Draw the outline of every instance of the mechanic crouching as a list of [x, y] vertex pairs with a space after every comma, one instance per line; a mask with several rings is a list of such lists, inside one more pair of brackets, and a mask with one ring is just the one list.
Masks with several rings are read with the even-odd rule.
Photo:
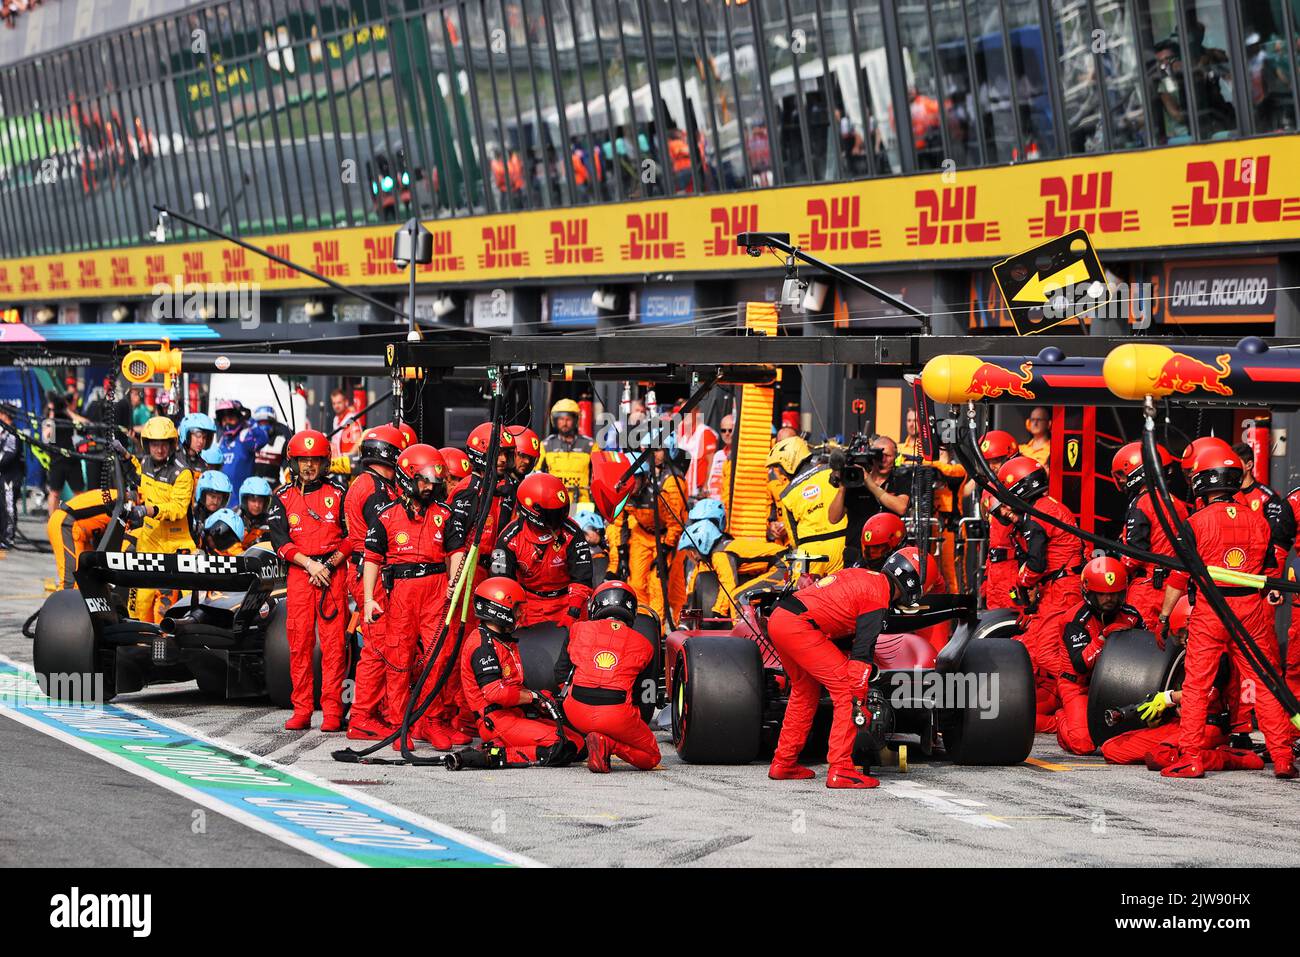
[[485, 752], [457, 752], [455, 767], [491, 767], [564, 766], [583, 756], [584, 740], [580, 734], [566, 727], [558, 704], [549, 694], [527, 690], [514, 630], [526, 594], [518, 583], [502, 576], [487, 579], [474, 590], [474, 607], [478, 630], [476, 635], [467, 635], [460, 657], [460, 676], [466, 700], [476, 716]]
[[635, 696], [637, 678], [655, 656], [655, 644], [633, 627], [637, 612], [636, 594], [622, 581], [608, 581], [592, 592], [588, 620], [573, 624], [558, 657], [555, 671], [556, 685], [562, 688], [563, 712], [572, 728], [585, 736], [588, 769], [595, 773], [609, 773], [611, 756], [617, 756], [639, 770], [651, 770], [662, 759], [656, 738], [640, 715]]
[[[1245, 470], [1236, 452], [1219, 439], [1202, 439], [1187, 464], [1193, 496], [1203, 505], [1187, 521], [1201, 561], [1245, 574], [1261, 574], [1273, 564], [1273, 532], [1266, 516], [1238, 498]], [[1229, 638], [1228, 629], [1202, 594], [1192, 600], [1181, 702], [1182, 711], [1178, 760], [1161, 771], [1163, 777], [1199, 778], [1207, 771], [1224, 769], [1224, 751], [1208, 742], [1205, 728], [1210, 694], [1223, 654], [1229, 654], [1240, 678], [1255, 674], [1242, 650]], [[1223, 586], [1219, 590], [1230, 609], [1254, 641], [1262, 657], [1277, 671], [1279, 659], [1273, 609], [1256, 588]], [[1254, 709], [1278, 778], [1295, 778], [1297, 774], [1291, 747], [1293, 733], [1285, 711], [1264, 682], [1256, 682]], [[1187, 589], [1189, 577], [1186, 571], [1171, 572], [1160, 622], [1164, 626]]]
[[1128, 581], [1124, 565], [1116, 558], [1098, 557], [1088, 562], [1081, 575], [1084, 600], [1073, 611], [1066, 626], [1053, 668], [1061, 704], [1057, 717], [1057, 741], [1065, 751], [1082, 755], [1094, 753], [1095, 747], [1089, 732], [1087, 693], [1091, 673], [1109, 635], [1122, 631], [1143, 628], [1142, 615], [1126, 601]]
[[279, 488], [273, 496], [268, 525], [269, 538], [278, 555], [290, 564], [286, 598], [293, 713], [284, 726], [286, 730], [310, 729], [313, 709], [313, 652], [318, 636], [321, 650], [321, 699], [323, 733], [343, 731], [343, 685], [346, 669], [345, 635], [347, 612], [345, 553], [344, 490], [328, 476], [330, 449], [328, 439], [317, 430], [304, 430], [294, 435], [286, 450], [296, 476], [294, 481]]
[[[401, 494], [397, 500], [378, 508], [366, 534], [363, 578], [365, 622], [369, 625], [384, 617], [383, 628], [371, 638], [385, 664], [383, 697], [388, 734], [401, 726], [410, 698], [412, 681], [418, 676], [417, 653], [430, 654], [443, 633], [447, 599], [447, 571], [444, 537], [451, 514], [445, 503], [445, 463], [438, 449], [426, 444], [415, 444], [403, 450], [398, 458], [395, 476]], [[411, 732], [442, 752], [469, 741], [447, 723], [455, 714], [457, 685], [449, 679]], [[444, 640], [439, 660], [430, 674], [437, 678], [449, 661], [451, 644]], [[382, 697], [376, 689], [358, 688], [358, 697], [367, 702]], [[387, 609], [377, 600], [375, 587], [382, 574], [387, 600]], [[394, 750], [402, 750], [402, 740], [393, 742]]]
[[[892, 606], [913, 606], [922, 594], [922, 575], [914, 549], [897, 552], [886, 561], [882, 574], [859, 568], [844, 569], [777, 601], [767, 625], [789, 683], [789, 697], [776, 750], [768, 774], [775, 781], [814, 778], [814, 771], [797, 763], [814, 719], [823, 686], [829, 692], [833, 707], [826, 786], [830, 788], [876, 788], [879, 781], [857, 769], [851, 754], [858, 729], [854, 712], [862, 713], [872, 671], [872, 655], [888, 609]], [[940, 575], [936, 561], [927, 555], [926, 579]], [[848, 656], [835, 644], [836, 640], [852, 637]]]
[[570, 497], [562, 481], [556, 476], [545, 473], [532, 473], [523, 478], [516, 491], [516, 518], [504, 528], [492, 553], [491, 573], [517, 580], [528, 596], [516, 627], [525, 628], [545, 621], [567, 626], [581, 619], [592, 591], [593, 575], [591, 552], [583, 532], [568, 516]]

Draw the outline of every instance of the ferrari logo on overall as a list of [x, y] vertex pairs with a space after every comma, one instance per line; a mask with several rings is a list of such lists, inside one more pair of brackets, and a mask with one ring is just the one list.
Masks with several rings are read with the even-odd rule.
[[1235, 506], [1227, 506], [1225, 510], [1228, 515], [1230, 519], [1237, 519], [1237, 510]]
[[435, 515], [433, 519], [435, 526], [440, 528], [443, 523], [443, 519], [441, 515]]
[[331, 497], [324, 497], [324, 504], [327, 509], [333, 508], [334, 503], [334, 499]]
[[1256, 499], [1252, 500], [1250, 504], [1253, 511], [1258, 511], [1260, 508], [1260, 500]]

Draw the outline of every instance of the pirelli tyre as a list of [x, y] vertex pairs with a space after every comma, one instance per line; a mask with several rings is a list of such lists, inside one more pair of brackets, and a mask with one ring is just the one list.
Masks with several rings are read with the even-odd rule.
[[643, 610], [636, 615], [633, 627], [653, 644], [655, 650], [651, 661], [639, 675], [633, 688], [634, 703], [639, 709], [642, 719], [648, 723], [652, 720], [660, 702], [660, 692], [664, 670], [664, 648], [658, 616], [651, 611]]
[[80, 590], [73, 588], [54, 592], [45, 600], [36, 624], [33, 651], [33, 665], [42, 691], [56, 700], [84, 703], [107, 703], [115, 694], [114, 681], [115, 673], [111, 665], [112, 653], [99, 647], [91, 618]]
[[1020, 624], [1020, 611], [1016, 609], [991, 609], [979, 613], [976, 620], [971, 640], [978, 640], [990, 637], [1010, 637], [1022, 633], [1023, 629]]
[[961, 696], [961, 701], [945, 701], [938, 717], [947, 756], [957, 764], [981, 766], [1020, 765], [1029, 755], [1033, 747], [1035, 720], [1035, 684], [1032, 664], [1024, 645], [1010, 638], [992, 636], [969, 641], [953, 676], [961, 680], [945, 683], [945, 695]]
[[[263, 668], [267, 695], [275, 706], [282, 709], [292, 709], [292, 684], [287, 626], [287, 603], [281, 600], [272, 611], [265, 626], [263, 653]], [[321, 682], [321, 661], [319, 643], [313, 648], [313, 679], [314, 685], [313, 706], [318, 708]]]
[[685, 640], [674, 670], [674, 685], [672, 689], [672, 735], [677, 752], [685, 762], [695, 764], [746, 764], [756, 759], [760, 753], [763, 713], [763, 671], [761, 655], [757, 643], [742, 637], [697, 635]]
[[534, 691], [547, 691], [555, 694], [559, 690], [555, 680], [554, 671], [562, 647], [567, 637], [567, 628], [551, 622], [542, 622], [516, 632], [519, 653], [524, 672], [524, 682], [526, 687]]
[[1122, 711], [1137, 704], [1155, 692], [1180, 687], [1182, 682], [1182, 649], [1175, 642], [1167, 642], [1164, 650], [1158, 647], [1154, 633], [1144, 630], [1130, 630], [1116, 633], [1108, 637], [1095, 664], [1088, 691], [1088, 724], [1090, 737], [1097, 746], [1118, 734], [1143, 727], [1141, 720], [1134, 712], [1113, 726], [1106, 724], [1105, 715], [1108, 710]]

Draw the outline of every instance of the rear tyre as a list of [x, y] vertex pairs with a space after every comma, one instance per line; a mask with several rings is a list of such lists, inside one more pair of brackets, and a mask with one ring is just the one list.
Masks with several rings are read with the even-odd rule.
[[1107, 638], [1093, 671], [1088, 694], [1088, 728], [1093, 741], [1098, 746], [1120, 733], [1145, 727], [1135, 713], [1113, 727], [1105, 723], [1106, 710], [1122, 710], [1138, 703], [1157, 691], [1181, 685], [1181, 676], [1177, 673], [1182, 649], [1170, 641], [1163, 650], [1158, 647], [1154, 634], [1144, 630], [1131, 630], [1113, 634]]
[[763, 667], [758, 645], [744, 638], [732, 637], [694, 636], [685, 641], [674, 674], [674, 686], [672, 690], [672, 724], [674, 745], [684, 762], [696, 764], [747, 764], [759, 756], [763, 711]]
[[74, 588], [55, 592], [45, 600], [36, 623], [33, 650], [33, 667], [42, 691], [54, 699], [86, 703], [106, 703], [115, 695], [113, 670], [104, 668], [105, 658], [112, 659], [98, 648], [93, 623], [80, 591]]
[[[949, 758], [960, 765], [994, 766], [1020, 764], [1030, 755], [1033, 746], [1035, 721], [1035, 687], [1033, 670], [1028, 653], [1022, 644], [1009, 638], [990, 637], [972, 641], [966, 648], [956, 675], [965, 679], [963, 686], [966, 699], [962, 708], [946, 708], [939, 716], [945, 749]], [[991, 694], [991, 708], [980, 707], [979, 697]]]

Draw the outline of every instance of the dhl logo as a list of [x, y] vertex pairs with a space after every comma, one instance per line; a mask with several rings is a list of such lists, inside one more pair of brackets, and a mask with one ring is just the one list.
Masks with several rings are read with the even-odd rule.
[[478, 255], [479, 268], [487, 269], [523, 267], [529, 265], [530, 257], [528, 253], [518, 249], [517, 227], [512, 225], [493, 227], [486, 227], [481, 230], [485, 250]]
[[1230, 158], [1223, 161], [1222, 169], [1212, 161], [1189, 162], [1186, 167], [1186, 182], [1192, 184], [1191, 199], [1188, 204], [1175, 204], [1172, 208], [1172, 222], [1176, 227], [1261, 223], [1300, 220], [1300, 195], [1281, 198], [1266, 198], [1269, 192], [1270, 156], [1264, 155], [1256, 157]]
[[[268, 260], [265, 267], [265, 276], [268, 281], [291, 279], [298, 274], [296, 270], [273, 261]], [[291, 259], [291, 249], [289, 243], [273, 243], [266, 246], [267, 251], [285, 259]]]
[[168, 271], [166, 267], [166, 258], [164, 254], [154, 254], [144, 256], [146, 284], [152, 286], [169, 281]]
[[35, 265], [21, 265], [19, 268], [19, 292], [32, 292], [39, 291], [41, 287], [36, 277], [36, 269]]
[[1140, 230], [1139, 212], [1136, 208], [1112, 209], [1113, 171], [1074, 174], [1068, 178], [1059, 176], [1045, 177], [1040, 180], [1039, 193], [1045, 199], [1043, 215], [1028, 219], [1030, 238], [1047, 238], [1060, 236], [1081, 228], [1089, 232], [1113, 233]]
[[339, 240], [322, 240], [312, 242], [312, 249], [314, 260], [313, 269], [322, 275], [332, 278], [348, 276], [350, 266], [342, 260], [340, 244]]
[[572, 218], [563, 220], [552, 220], [549, 225], [552, 245], [546, 250], [545, 260], [548, 265], [586, 264], [602, 262], [603, 258], [603, 250], [595, 246], [589, 245], [589, 221], [585, 218]]
[[70, 288], [70, 284], [65, 274], [64, 263], [60, 262], [52, 262], [47, 264], [48, 274], [48, 279], [47, 286], [52, 290], [66, 290]]
[[125, 256], [115, 256], [110, 258], [110, 285], [114, 287], [129, 287], [134, 285], [134, 279], [132, 275], [130, 258]]
[[917, 225], [906, 228], [908, 246], [925, 246], [967, 242], [992, 242], [1000, 240], [1000, 227], [996, 220], [975, 220], [976, 187], [972, 186], [937, 189], [916, 190], [913, 203], [920, 211]]
[[815, 253], [820, 251], [876, 248], [882, 245], [880, 229], [861, 228], [860, 213], [860, 197], [855, 195], [827, 200], [818, 198], [807, 200], [806, 212], [811, 221], [809, 232], [800, 235], [800, 245]]
[[78, 259], [79, 282], [82, 289], [96, 289], [102, 287], [102, 281], [96, 272], [96, 261], [92, 259]]
[[9, 278], [8, 267], [0, 267], [0, 292], [12, 292], [12, 284]]
[[222, 271], [223, 281], [228, 283], [249, 282], [253, 281], [253, 271], [247, 260], [247, 252], [241, 248], [234, 249], [222, 249], [223, 266]]
[[421, 265], [418, 271], [425, 272], [452, 272], [464, 270], [465, 265], [464, 256], [455, 255], [453, 249], [453, 235], [451, 229], [433, 230], [431, 236], [433, 255], [430, 263]]
[[672, 241], [669, 237], [669, 220], [667, 212], [641, 214], [627, 214], [628, 242], [619, 245], [623, 259], [638, 260], [665, 259], [680, 259], [685, 257], [685, 243]]
[[182, 253], [183, 269], [186, 280], [190, 282], [203, 283], [211, 282], [211, 276], [206, 267], [204, 252], [196, 250]]
[[713, 235], [704, 240], [704, 252], [707, 257], [744, 255], [745, 251], [736, 244], [736, 234], [758, 230], [758, 204], [745, 204], [710, 208], [710, 220], [713, 225]]
[[378, 276], [395, 275], [401, 272], [400, 268], [393, 262], [394, 238], [390, 236], [384, 237], [371, 237], [364, 240], [364, 247], [365, 257], [361, 265], [361, 272], [363, 276]]

